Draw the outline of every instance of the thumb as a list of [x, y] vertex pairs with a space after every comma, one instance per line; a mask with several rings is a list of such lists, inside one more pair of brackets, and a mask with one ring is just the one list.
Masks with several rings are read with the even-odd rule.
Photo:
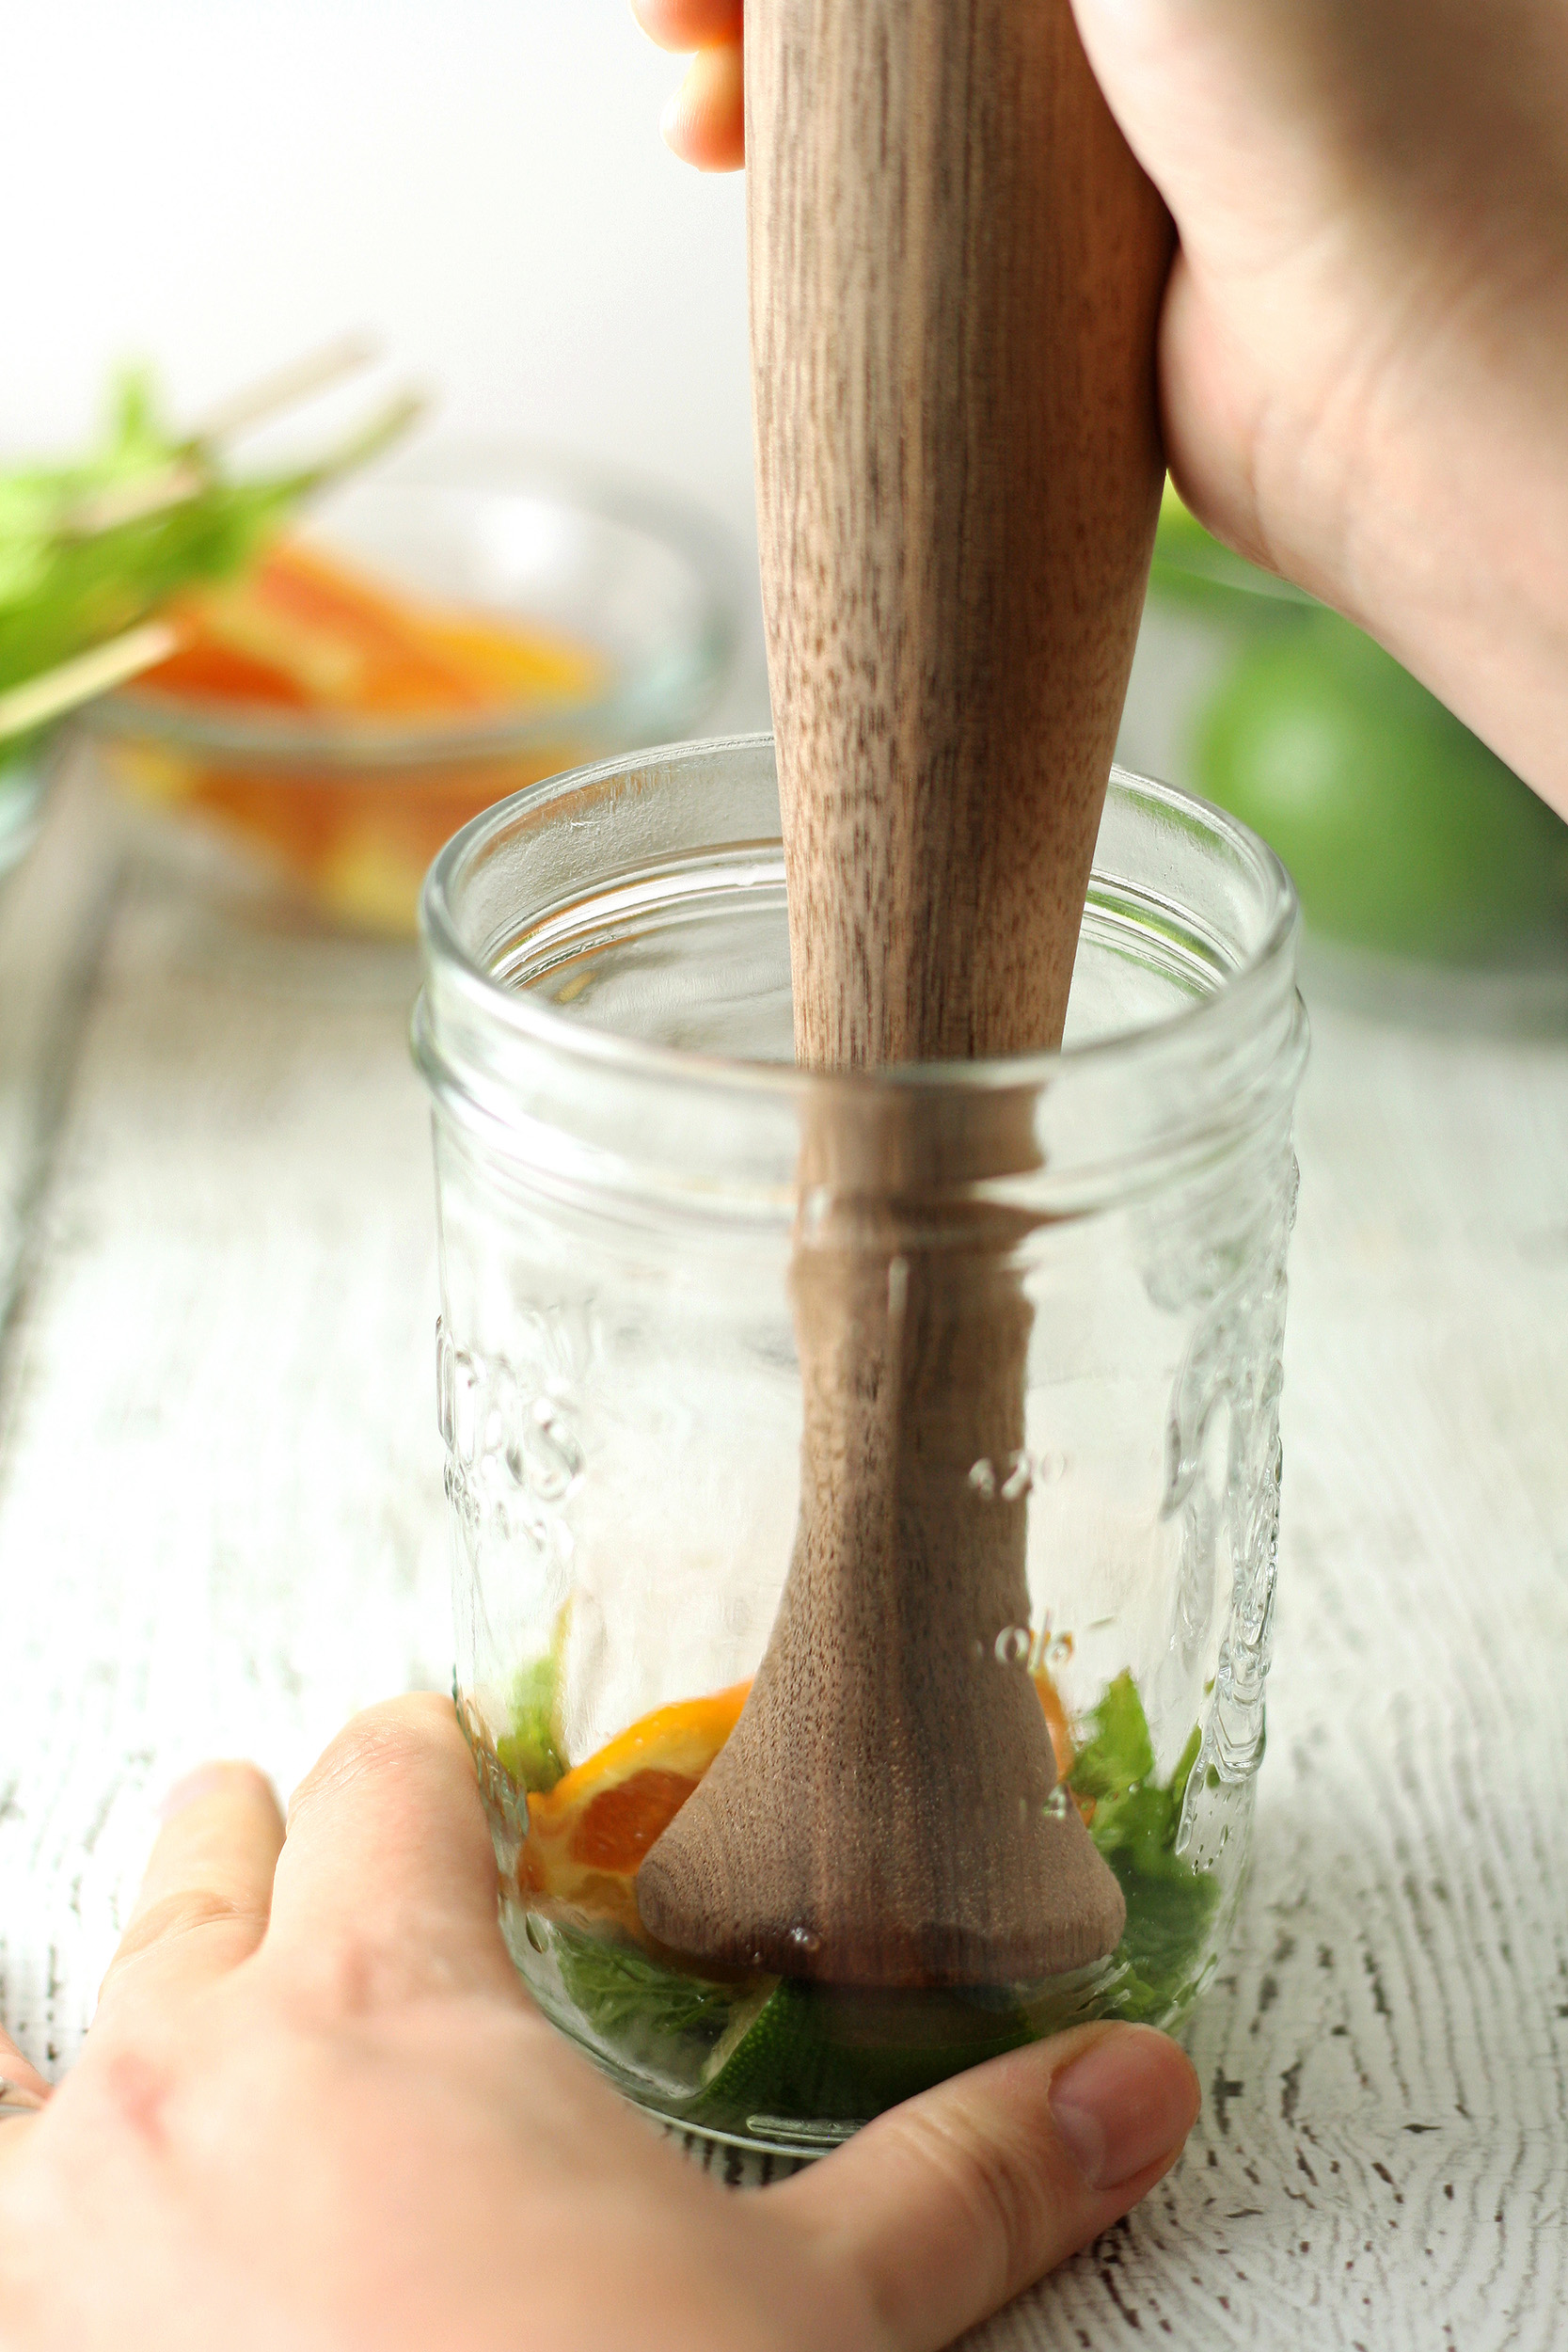
[[1133, 2206], [1174, 2163], [1198, 2113], [1199, 2089], [1191, 2062], [1174, 2042], [1148, 2026], [1091, 2026], [994, 2059], [888, 2113], [816, 2168], [770, 2193], [773, 2207], [809, 2233], [819, 2257], [860, 2287], [893, 2352], [936, 2352], [1090, 2241]]

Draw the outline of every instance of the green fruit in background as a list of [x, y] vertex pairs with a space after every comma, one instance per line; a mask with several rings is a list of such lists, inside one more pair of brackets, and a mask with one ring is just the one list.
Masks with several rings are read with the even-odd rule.
[[1510, 770], [1391, 658], [1336, 614], [1312, 607], [1287, 612], [1275, 606], [1275, 625], [1254, 634], [1195, 724], [1193, 776], [1196, 788], [1262, 834], [1292, 872], [1309, 925], [1330, 937], [1412, 957], [1455, 961], [1539, 952], [1552, 940], [1568, 948], [1568, 829]]

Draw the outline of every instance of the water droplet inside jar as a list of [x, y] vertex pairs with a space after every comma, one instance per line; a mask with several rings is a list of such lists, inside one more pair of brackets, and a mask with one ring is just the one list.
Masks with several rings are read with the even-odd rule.
[[789, 1930], [788, 1941], [793, 1947], [805, 1955], [815, 1954], [820, 1948], [820, 1938], [813, 1931], [802, 1925], [798, 1924]]

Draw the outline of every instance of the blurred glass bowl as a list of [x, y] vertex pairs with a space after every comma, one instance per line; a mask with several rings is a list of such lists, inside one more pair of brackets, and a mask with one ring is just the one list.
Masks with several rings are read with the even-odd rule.
[[599, 658], [586, 698], [436, 717], [338, 715], [192, 697], [137, 685], [103, 698], [85, 717], [112, 779], [135, 801], [236, 844], [336, 920], [380, 932], [412, 931], [422, 874], [444, 841], [476, 812], [528, 785], [593, 758], [694, 733], [722, 690], [734, 660], [741, 597], [739, 565], [723, 533], [683, 501], [616, 483], [560, 459], [481, 451], [406, 461], [348, 484], [310, 515], [298, 538], [394, 589], [577, 644]]

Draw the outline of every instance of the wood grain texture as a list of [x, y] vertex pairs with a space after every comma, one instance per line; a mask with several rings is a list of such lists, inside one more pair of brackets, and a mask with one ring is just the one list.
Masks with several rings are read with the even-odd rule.
[[[1568, 1615], [1568, 1041], [1431, 1033], [1313, 997], [1316, 1046], [1299, 1120], [1303, 1184], [1287, 1361], [1285, 1503], [1276, 1645], [1254, 1873], [1228, 1963], [1188, 2031], [1207, 2106], [1184, 2162], [1140, 2212], [969, 2342], [974, 2352], [1179, 2351], [1560, 2352], [1568, 2286], [1563, 2153], [1568, 2137], [1568, 1758], [1561, 1701]], [[429, 1175], [423, 1106], [404, 1057], [405, 982], [375, 956], [268, 930], [133, 868], [105, 920], [98, 982], [82, 1009], [47, 1190], [35, 1210], [29, 1305], [7, 1359], [0, 1421], [0, 2015], [51, 2074], [73, 2058], [168, 1781], [207, 1751], [256, 1753], [286, 1789], [353, 1705], [413, 1680], [444, 1681], [449, 1656], [439, 1449], [432, 1431]], [[40, 866], [0, 906], [7, 971], [59, 945]], [[55, 876], [98, 850], [89, 812], [61, 802], [43, 849]]]
[[969, 1474], [977, 1460], [1012, 1460], [1024, 1446], [1023, 1370], [1032, 1311], [993, 1232], [917, 1248], [907, 1235], [872, 1241], [840, 1215], [830, 1232], [797, 1246], [792, 1281], [804, 1399], [800, 1518], [795, 1550], [777, 1621], [739, 1722], [705, 1777], [642, 1864], [636, 1891], [644, 1924], [674, 1948], [824, 1981], [901, 1986], [1020, 1982], [1083, 1966], [1114, 1951], [1126, 1921], [1124, 1896], [1057, 1778], [1045, 1720], [1032, 1681], [998, 1660], [997, 1640], [1029, 1620], [1023, 1499], [981, 1502]]
[[[818, 1070], [972, 1057], [1059, 1041], [1095, 839], [1143, 596], [1163, 472], [1155, 414], [1154, 328], [1170, 251], [1169, 221], [1104, 108], [1064, 0], [753, 0], [747, 16], [748, 216], [760, 537], [788, 887], [797, 1059]], [[800, 1529], [775, 1633], [724, 1758], [658, 1841], [638, 1877], [642, 1916], [663, 1940], [694, 1956], [856, 1984], [1006, 1983], [1084, 1965], [1116, 1948], [1125, 1903], [1064, 1793], [1034, 1693], [989, 1669], [1005, 1628], [1025, 1620], [1022, 1511], [979, 1508], [968, 1473], [1020, 1442], [1029, 1323], [1006, 1218], [931, 1239], [942, 1212], [898, 1168], [924, 1125], [911, 1104], [907, 1133], [839, 1177], [825, 1232], [801, 1240], [794, 1285], [806, 1404]], [[802, 1197], [844, 1147], [832, 1097], [805, 1142]], [[1030, 1104], [1023, 1104], [985, 1176], [1030, 1166]]]
[[1302, 1187], [1286, 1376], [1284, 1535], [1267, 1757], [1260, 1777], [1255, 1867], [1229, 1963], [1186, 2035], [1205, 2090], [1206, 2110], [1180, 2170], [1144, 2210], [980, 2340], [989, 2349], [1173, 2341], [1186, 2346], [1546, 2352], [1560, 2343], [1568, 2273], [1564, 2155], [1568, 2140], [1568, 1740], [1561, 1701], [1568, 1613], [1568, 1032], [1550, 1042], [1408, 1028], [1313, 999], [1316, 1049], [1300, 1109]]
[[1163, 475], [1155, 411], [1153, 330], [1170, 253], [1170, 224], [1104, 108], [1064, 0], [757, 0], [747, 14], [749, 250], [761, 554], [790, 891], [798, 1059], [814, 1068], [981, 1056], [1054, 1044], [1059, 1039], [1087, 874], [1136, 633]]
[[120, 857], [114, 836], [103, 830], [52, 825], [17, 879], [0, 878], [0, 1335], [17, 1308], [28, 1277], [28, 1250], [36, 1206], [47, 1189], [54, 1153], [66, 1111], [78, 1033], [93, 993], [103, 944], [102, 917], [114, 902]]

